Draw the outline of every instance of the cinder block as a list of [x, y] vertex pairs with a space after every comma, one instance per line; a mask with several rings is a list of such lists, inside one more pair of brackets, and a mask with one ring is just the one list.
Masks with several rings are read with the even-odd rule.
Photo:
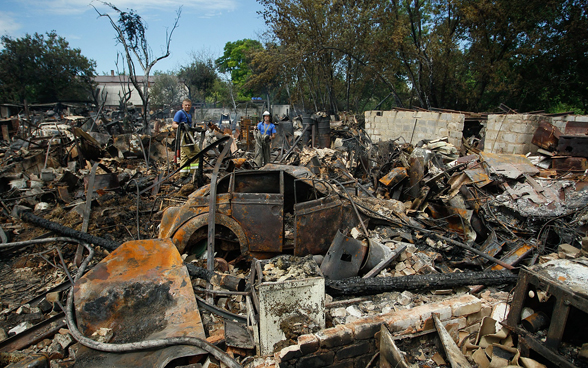
[[440, 137], [445, 137], [449, 135], [449, 130], [446, 128], [440, 128], [438, 131], [439, 137], [442, 138]]
[[454, 122], [449, 122], [447, 125], [448, 130], [453, 131], [457, 131], [458, 129], [458, 124]]
[[527, 153], [524, 145], [520, 144], [512, 143], [508, 143], [507, 145], [504, 153], [511, 154], [523, 154], [523, 155]]
[[513, 143], [520, 144], [531, 144], [533, 136], [533, 134], [518, 134], [516, 137], [516, 142]]
[[394, 118], [394, 117], [396, 114], [396, 112], [392, 110], [388, 111], [384, 111], [383, 113], [383, 116], [387, 118]]
[[463, 132], [461, 131], [451, 131], [450, 129], [449, 134], [449, 136], [450, 138], [454, 138], [460, 140], [463, 136]]
[[452, 313], [454, 317], [466, 316], [475, 313], [479, 312], [481, 310], [482, 304], [481, 300], [471, 295], [466, 294], [457, 300], [454, 300], [451, 305]]
[[300, 350], [303, 355], [307, 355], [315, 352], [319, 350], [320, 344], [320, 340], [315, 335], [311, 334], [303, 335], [298, 337], [297, 341], [299, 346], [300, 346]]
[[347, 345], [353, 341], [353, 333], [351, 329], [344, 326], [344, 325], [340, 325], [335, 327], [323, 330], [316, 334], [320, 341], [320, 346], [324, 348], [331, 348], [336, 346]]

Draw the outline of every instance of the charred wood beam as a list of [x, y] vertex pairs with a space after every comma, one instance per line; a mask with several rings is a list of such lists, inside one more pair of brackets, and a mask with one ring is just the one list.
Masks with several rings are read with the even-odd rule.
[[517, 276], [509, 271], [489, 271], [487, 272], [441, 273], [398, 277], [358, 278], [352, 278], [341, 280], [326, 280], [325, 288], [327, 293], [333, 296], [370, 295], [393, 291], [415, 290], [428, 289], [446, 289], [460, 286], [473, 285], [497, 285], [517, 282]]
[[116, 250], [121, 243], [116, 242], [73, 229], [35, 215], [31, 212], [18, 207], [15, 207], [16, 215], [21, 219], [59, 234], [83, 241], [89, 244], [93, 244], [96, 246], [100, 246], [110, 251]]

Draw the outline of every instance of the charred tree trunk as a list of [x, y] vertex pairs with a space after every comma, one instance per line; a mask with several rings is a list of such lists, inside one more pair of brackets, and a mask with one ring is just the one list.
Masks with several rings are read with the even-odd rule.
[[326, 280], [326, 292], [332, 296], [365, 295], [369, 295], [393, 291], [415, 290], [424, 289], [446, 289], [460, 286], [473, 285], [497, 285], [511, 283], [516, 283], [518, 276], [508, 271], [491, 271], [485, 272], [443, 273], [397, 277], [382, 277], [362, 279], [363, 278], [351, 278], [343, 280]]

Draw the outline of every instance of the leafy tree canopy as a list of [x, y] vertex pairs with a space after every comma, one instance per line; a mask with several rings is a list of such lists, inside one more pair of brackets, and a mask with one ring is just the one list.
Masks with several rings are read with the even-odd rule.
[[184, 84], [188, 91], [189, 98], [195, 102], [197, 101], [204, 102], [206, 98], [211, 95], [214, 84], [218, 77], [212, 60], [199, 60], [195, 58], [191, 64], [181, 68], [178, 77], [179, 81]]
[[80, 49], [69, 47], [69, 43], [62, 37], [51, 31], [45, 35], [36, 33], [15, 39], [8, 36], [2, 36], [1, 41], [3, 49], [0, 53], [0, 101], [15, 103], [22, 103], [25, 99], [30, 103], [43, 103], [61, 101], [91, 101], [91, 93], [95, 86], [94, 79], [96, 63], [82, 55]]
[[166, 73], [158, 72], [154, 72], [155, 80], [153, 85], [150, 90], [152, 107], [156, 109], [174, 107], [180, 105], [182, 100], [187, 96], [187, 92], [183, 84], [179, 80], [175, 73], [171, 72]]
[[251, 74], [250, 61], [251, 63], [252, 54], [256, 51], [263, 50], [263, 46], [259, 41], [248, 39], [244, 39], [233, 42], [226, 42], [224, 49], [224, 54], [215, 61], [217, 66], [222, 73], [230, 72], [231, 76], [231, 79], [234, 84], [239, 87], [244, 85]]

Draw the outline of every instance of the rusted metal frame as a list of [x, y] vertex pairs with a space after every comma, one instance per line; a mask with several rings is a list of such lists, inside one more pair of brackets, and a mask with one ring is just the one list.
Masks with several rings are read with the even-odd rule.
[[174, 171], [158, 182], [156, 181], [155, 183], [144, 189], [139, 193], [140, 195], [152, 189], [155, 185], [160, 185], [171, 177], [177, 173], [183, 168], [189, 165], [197, 159], [199, 159], [204, 156], [205, 153], [210, 150], [232, 138], [228, 136], [225, 136], [214, 142], [200, 151], [200, 152], [191, 158], [182, 166], [178, 168]]
[[527, 346], [534, 351], [543, 356], [549, 360], [557, 366], [563, 368], [577, 368], [577, 366], [571, 363], [566, 359], [551, 350], [535, 339], [529, 336], [519, 336], [519, 343]]
[[557, 299], [557, 301], [551, 316], [551, 322], [548, 331], [545, 345], [556, 350], [561, 341], [571, 305], [588, 314], [588, 300], [580, 296], [563, 284], [559, 283], [541, 275], [525, 267], [522, 270], [514, 294], [514, 298], [511, 304], [511, 311], [508, 317], [507, 322], [510, 328], [515, 328], [519, 325], [521, 312], [524, 306], [528, 291], [530, 285], [547, 292]]
[[558, 367], [565, 368], [577, 368], [577, 366], [571, 363], [565, 358], [560, 355], [532, 336], [528, 336], [529, 332], [520, 327], [502, 323], [504, 326], [518, 335], [519, 349], [521, 352], [521, 356], [528, 357], [530, 349], [547, 359]]
[[570, 310], [570, 301], [564, 296], [560, 294], [555, 297], [557, 297], [557, 301], [554, 307], [554, 310], [551, 316], [551, 321], [548, 330], [545, 345], [553, 349], [557, 349], [562, 339], [566, 325]]
[[20, 350], [37, 343], [53, 335], [66, 326], [65, 317], [64, 313], [60, 311], [60, 313], [39, 323], [36, 325], [24, 331], [1, 342], [0, 343], [0, 352], [10, 352]]
[[[220, 167], [224, 158], [229, 151], [233, 140], [230, 136], [220, 155], [218, 157], [212, 174], [210, 187], [209, 202], [208, 227], [208, 238], [207, 261], [207, 267], [209, 271], [214, 272], [215, 234], [215, 226], [216, 204], [217, 180]], [[207, 289], [212, 289], [212, 285], [209, 281], [207, 284]], [[207, 300], [212, 303], [212, 295], [208, 295]]]

